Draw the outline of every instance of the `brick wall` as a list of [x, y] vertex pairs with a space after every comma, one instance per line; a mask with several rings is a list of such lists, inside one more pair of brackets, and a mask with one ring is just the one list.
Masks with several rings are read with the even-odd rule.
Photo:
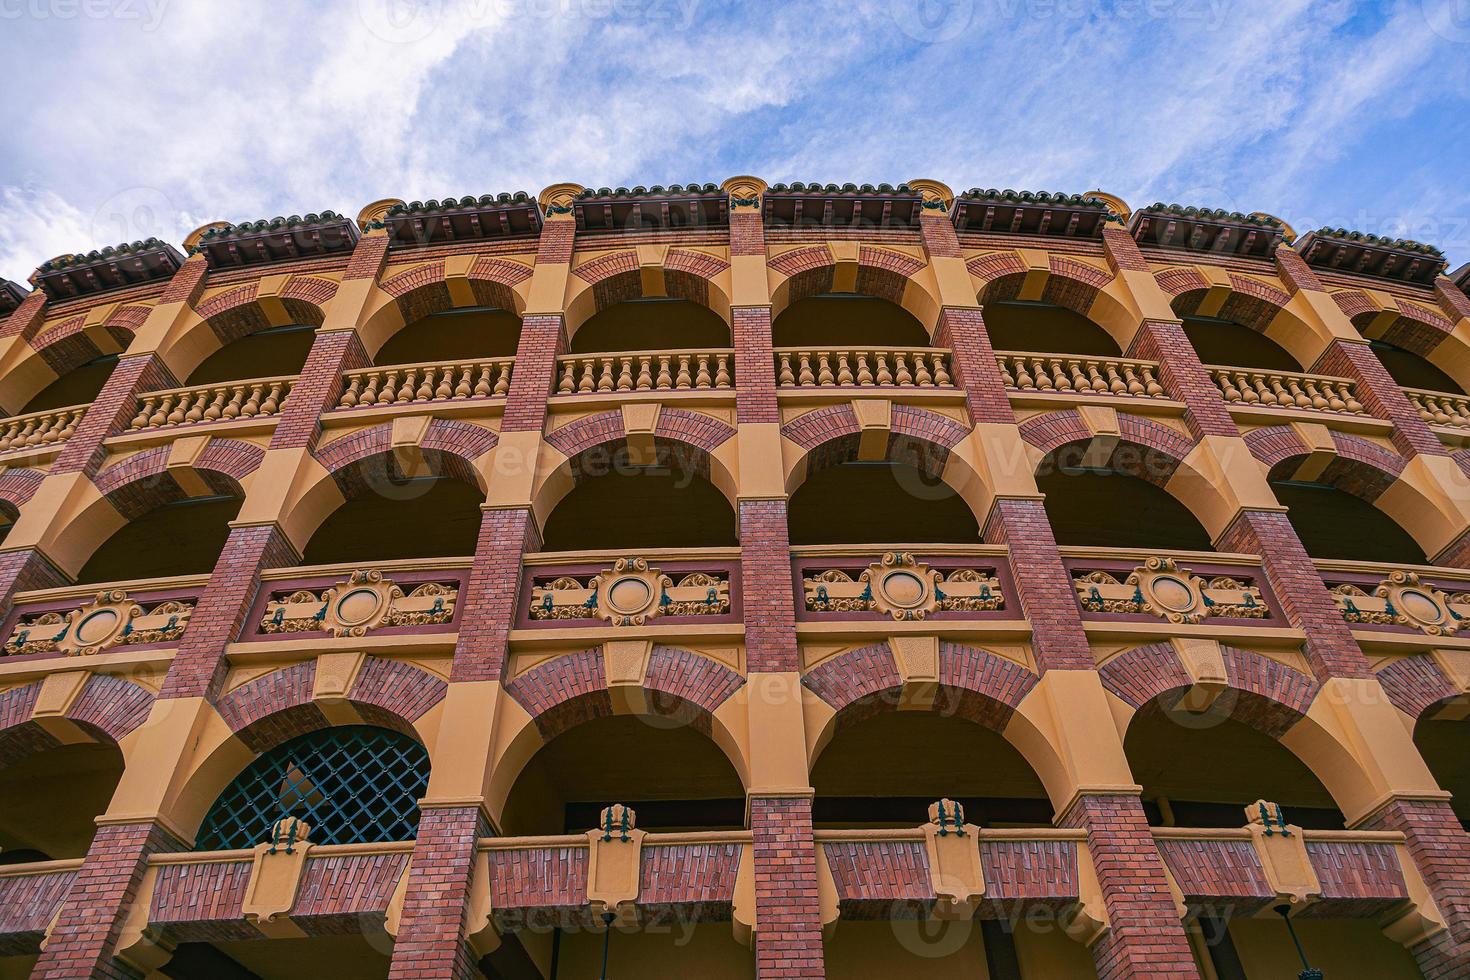
[[1169, 397], [1186, 403], [1186, 423], [1197, 438], [1206, 435], [1238, 436], [1239, 432], [1225, 405], [1221, 393], [1201, 364], [1181, 325], [1175, 322], [1145, 321], [1129, 353], [1132, 357], [1158, 361], [1160, 365], [1159, 379]]
[[753, 797], [749, 803], [753, 848], [757, 928], [755, 938], [757, 978], [802, 978], [808, 980], [825, 976], [820, 910], [817, 891], [816, 862], [810, 799]]
[[518, 611], [523, 552], [539, 549], [539, 534], [529, 508], [486, 510], [482, 515], [475, 556], [465, 595], [460, 597], [460, 623], [451, 680], [455, 682], [502, 679], [508, 649], [509, 631]]
[[1023, 611], [1033, 626], [1033, 645], [1039, 670], [1043, 673], [1049, 669], [1093, 669], [1094, 662], [1082, 624], [1070, 577], [1063, 564], [1042, 502], [1037, 500], [1002, 499], [996, 502], [983, 533], [986, 542], [1008, 546], [1008, 560]]
[[1391, 437], [1394, 445], [1408, 457], [1418, 454], [1445, 455], [1446, 450], [1370, 348], [1363, 344], [1334, 340], [1312, 368], [1312, 372], [1351, 378], [1356, 382], [1357, 397], [1373, 417], [1391, 420], [1395, 424]]
[[468, 901], [477, 839], [490, 835], [489, 827], [478, 807], [433, 807], [422, 810], [389, 976], [395, 980], [413, 980], [417, 978], [451, 978], [455, 980], [475, 980], [481, 976], [472, 950], [464, 940], [463, 922]]

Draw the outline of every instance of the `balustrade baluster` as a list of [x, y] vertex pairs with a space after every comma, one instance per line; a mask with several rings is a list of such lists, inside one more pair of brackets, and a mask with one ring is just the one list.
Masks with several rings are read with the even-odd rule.
[[715, 381], [715, 387], [722, 389], [731, 387], [731, 378], [729, 370], [728, 355], [724, 353], [717, 354]]
[[697, 389], [709, 389], [712, 385], [712, 377], [710, 371], [710, 359], [708, 353], [699, 353], [697, 360], [697, 369], [694, 384]]

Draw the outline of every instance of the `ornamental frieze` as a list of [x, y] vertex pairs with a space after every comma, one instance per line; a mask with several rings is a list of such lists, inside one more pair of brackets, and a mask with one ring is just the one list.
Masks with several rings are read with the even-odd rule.
[[614, 626], [640, 626], [655, 618], [670, 616], [723, 615], [731, 612], [729, 575], [717, 572], [691, 572], [675, 580], [640, 557], [619, 558], [612, 567], [591, 576], [564, 575], [532, 587], [530, 618], [537, 621], [562, 620], [603, 620]]
[[146, 609], [121, 590], [101, 590], [88, 604], [66, 612], [50, 611], [19, 620], [4, 646], [5, 655], [18, 655], [57, 652], [72, 656], [93, 654], [118, 646], [168, 643], [176, 641], [186, 630], [194, 609], [194, 602], [186, 600], [161, 601]]
[[1222, 575], [1206, 579], [1180, 567], [1173, 558], [1151, 557], [1120, 581], [1117, 574], [1100, 570], [1074, 574], [1074, 586], [1082, 609], [1096, 613], [1152, 615], [1176, 624], [1194, 624], [1208, 618], [1262, 619], [1271, 615], [1259, 588], [1247, 580]]
[[1470, 615], [1470, 592], [1446, 593], [1422, 581], [1416, 572], [1394, 571], [1369, 592], [1365, 587], [1349, 583], [1336, 585], [1331, 590], [1345, 621], [1355, 624], [1405, 626], [1419, 630], [1429, 635], [1451, 635], [1461, 629]]
[[971, 568], [958, 569], [945, 573], [917, 560], [913, 554], [889, 552], [871, 564], [854, 579], [850, 573], [841, 569], [828, 569], [803, 578], [806, 611], [814, 612], [875, 612], [889, 615], [896, 621], [922, 620], [931, 613], [943, 611], [990, 611], [1004, 608], [1004, 599], [998, 579], [988, 571]]
[[357, 570], [346, 581], [321, 591], [302, 589], [273, 598], [267, 605], [259, 630], [267, 634], [324, 632], [336, 637], [360, 637], [375, 629], [442, 624], [452, 622], [458, 595], [457, 585], [432, 582], [419, 585], [408, 592], [377, 570]]

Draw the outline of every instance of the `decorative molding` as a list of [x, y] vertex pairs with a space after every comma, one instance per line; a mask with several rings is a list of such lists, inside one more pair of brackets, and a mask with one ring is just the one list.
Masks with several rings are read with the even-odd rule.
[[309, 589], [298, 590], [269, 601], [259, 630], [266, 634], [309, 632], [325, 632], [335, 637], [360, 637], [380, 628], [445, 624], [452, 620], [458, 595], [458, 584], [431, 582], [418, 585], [408, 593], [377, 570], [353, 571], [346, 581], [317, 593]]
[[1421, 581], [1419, 574], [1400, 570], [1392, 572], [1374, 588], [1371, 594], [1363, 587], [1349, 583], [1337, 584], [1331, 590], [1345, 621], [1354, 624], [1404, 626], [1411, 627], [1429, 635], [1451, 635], [1461, 630], [1470, 614], [1470, 592], [1446, 593]]
[[1173, 558], [1151, 557], [1120, 582], [1114, 573], [1104, 571], [1074, 572], [1074, 585], [1079, 602], [1086, 612], [1153, 615], [1176, 624], [1194, 624], [1208, 618], [1265, 619], [1271, 615], [1259, 588], [1249, 581], [1222, 575], [1207, 580], [1179, 566]]
[[18, 622], [2, 648], [7, 656], [57, 652], [72, 656], [92, 655], [116, 646], [176, 642], [187, 628], [194, 609], [194, 601], [173, 599], [160, 601], [147, 610], [122, 590], [102, 590], [87, 605], [65, 612], [49, 611]]
[[945, 574], [905, 552], [888, 552], [878, 561], [871, 564], [854, 580], [849, 573], [840, 569], [831, 569], [803, 578], [806, 611], [814, 612], [876, 612], [888, 614], [896, 621], [922, 620], [931, 613], [945, 611], [990, 611], [1004, 608], [1004, 598], [998, 578], [987, 570], [958, 569]]
[[639, 557], [619, 558], [613, 566], [587, 578], [569, 575], [560, 576], [543, 585], [533, 585], [530, 614], [532, 620], [602, 619], [614, 626], [641, 626], [653, 619], [665, 616], [722, 615], [731, 612], [729, 575], [717, 572], [694, 572], [683, 575], [677, 582]]

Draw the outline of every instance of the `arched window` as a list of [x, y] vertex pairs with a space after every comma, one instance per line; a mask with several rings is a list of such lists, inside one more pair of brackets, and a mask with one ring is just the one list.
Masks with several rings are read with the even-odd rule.
[[1370, 346], [1394, 381], [1403, 387], [1425, 389], [1456, 394], [1465, 394], [1464, 389], [1441, 369], [1422, 356], [1386, 341], [1375, 340], [1370, 342]]
[[77, 583], [91, 583], [211, 572], [228, 538], [230, 521], [236, 517], [243, 502], [241, 496], [219, 495], [170, 501], [140, 515], [119, 529], [92, 554], [77, 576]]
[[791, 497], [789, 508], [789, 534], [792, 545], [866, 543], [878, 540], [894, 542], [975, 544], [981, 537], [976, 517], [964, 499], [941, 479], [905, 462], [851, 460], [813, 471]]
[[17, 414], [26, 414], [88, 404], [98, 396], [119, 359], [117, 354], [102, 355], [63, 373], [34, 396]]
[[1275, 371], [1300, 372], [1303, 367], [1290, 353], [1263, 333], [1228, 319], [1187, 315], [1182, 318], [1183, 330], [1202, 363], [1209, 365], [1216, 365]]
[[1212, 550], [1210, 535], [1186, 506], [1159, 486], [1144, 479], [1108, 468], [1060, 465], [1043, 468], [1037, 478], [1037, 486], [1045, 496], [1045, 510], [1059, 546], [1092, 546], [1207, 551]]
[[303, 564], [312, 565], [371, 560], [469, 556], [475, 553], [484, 496], [476, 485], [454, 476], [433, 474], [410, 477], [403, 475], [391, 457], [374, 457], [355, 472], [365, 478], [353, 483], [350, 497], [327, 517], [309, 540], [303, 555]]
[[204, 819], [196, 841], [196, 850], [225, 850], [249, 848], [269, 841], [273, 824], [284, 816], [300, 819], [310, 827], [310, 840], [318, 844], [349, 844], [411, 840], [418, 831], [418, 801], [426, 791], [429, 769], [428, 751], [410, 736], [384, 728], [361, 725], [323, 729], [293, 738], [255, 759], [219, 796]]
[[1081, 314], [1050, 303], [1009, 300], [986, 303], [983, 308], [983, 317], [993, 348], [1002, 351], [1040, 352], [1100, 356], [1120, 356], [1121, 351], [1116, 341], [1100, 326]]
[[192, 386], [258, 378], [298, 375], [304, 365], [315, 336], [315, 327], [310, 324], [292, 324], [258, 330], [225, 345], [206, 358], [189, 375], [185, 383]]
[[634, 299], [616, 303], [598, 312], [579, 327], [570, 340], [568, 354], [620, 351], [707, 348], [728, 348], [731, 341], [730, 329], [724, 319], [706, 307], [685, 299], [659, 297]]
[[1320, 559], [1390, 562], [1400, 564], [1426, 564], [1428, 560], [1422, 547], [1391, 517], [1366, 500], [1326, 483], [1273, 479], [1270, 485], [1279, 502], [1288, 508], [1287, 516], [1309, 556]]
[[425, 316], [408, 324], [391, 336], [372, 358], [375, 365], [412, 364], [426, 362], [462, 362], [488, 358], [515, 356], [522, 322], [513, 312], [493, 307], [477, 306], [453, 309]]
[[777, 316], [773, 324], [773, 342], [776, 347], [802, 346], [831, 347], [869, 346], [878, 347], [927, 347], [930, 343], [928, 332], [917, 318], [897, 304], [884, 299], [859, 294], [827, 293], [807, 297], [794, 302]]

